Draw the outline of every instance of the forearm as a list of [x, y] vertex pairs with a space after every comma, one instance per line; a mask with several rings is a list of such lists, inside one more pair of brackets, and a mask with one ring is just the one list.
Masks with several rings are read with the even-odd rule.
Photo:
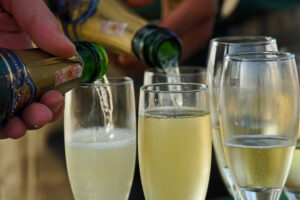
[[[181, 60], [184, 60], [193, 54], [198, 50], [204, 47], [211, 37], [216, 16], [218, 7], [218, 0], [166, 0], [162, 0], [163, 6], [163, 10], [170, 8], [176, 6], [172, 11], [169, 10], [168, 16], [164, 17], [161, 21], [159, 25], [163, 27], [167, 28], [175, 32], [179, 37], [181, 39], [183, 48]], [[177, 2], [177, 5], [173, 4]], [[167, 12], [164, 13], [167, 14]]]
[[196, 52], [204, 47], [207, 43], [211, 37], [214, 25], [214, 19], [207, 20], [209, 21], [199, 23], [196, 27], [183, 36], [181, 37], [182, 43], [182, 50], [183, 48], [181, 59], [182, 61], [193, 55]]

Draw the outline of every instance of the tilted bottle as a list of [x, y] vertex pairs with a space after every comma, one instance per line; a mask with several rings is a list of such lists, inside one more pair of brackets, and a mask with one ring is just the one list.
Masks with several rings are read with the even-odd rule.
[[139, 60], [150, 66], [159, 67], [164, 67], [173, 62], [178, 62], [181, 55], [181, 43], [178, 37], [170, 30], [153, 25], [132, 11], [127, 7], [125, 3], [120, 0], [48, 0], [48, 4], [50, 8], [59, 18], [63, 29], [65, 33], [71, 40], [75, 41], [82, 40], [95, 41], [101, 44], [107, 49], [128, 54], [134, 56]]
[[88, 42], [76, 42], [75, 44], [77, 52], [74, 56], [68, 59], [65, 58], [55, 57], [39, 49], [15, 50], [0, 49], [0, 90], [1, 94], [0, 103], [0, 125], [3, 126], [7, 121], [10, 118], [20, 111], [25, 106], [39, 97], [48, 90], [53, 89], [63, 92], [63, 93], [77, 86], [82, 83], [92, 82], [98, 78], [102, 77], [106, 73], [108, 65], [108, 58], [106, 52], [103, 47], [96, 43]]

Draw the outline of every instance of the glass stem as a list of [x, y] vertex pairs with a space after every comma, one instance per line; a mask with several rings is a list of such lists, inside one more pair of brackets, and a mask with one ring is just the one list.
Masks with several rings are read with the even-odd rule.
[[281, 192], [283, 190], [279, 189], [247, 189], [239, 188], [239, 192], [242, 200], [277, 200], [280, 198]]
[[235, 185], [232, 186], [232, 187], [234, 198], [234, 200], [242, 200], [241, 196]]

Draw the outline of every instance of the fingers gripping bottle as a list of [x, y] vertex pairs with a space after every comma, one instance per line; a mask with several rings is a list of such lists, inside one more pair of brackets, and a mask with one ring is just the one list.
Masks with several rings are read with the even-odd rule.
[[107, 54], [103, 47], [96, 43], [90, 42], [76, 42], [75, 44], [77, 52], [73, 57], [67, 59], [53, 56], [39, 49], [17, 50], [0, 49], [0, 90], [1, 94], [0, 103], [0, 125], [3, 127], [9, 118], [10, 118], [22, 110], [22, 108], [34, 100], [38, 99], [42, 94], [49, 90], [54, 89], [63, 92], [63, 93], [77, 86], [82, 83], [92, 82], [98, 78], [102, 77], [106, 73], [108, 65], [108, 59]]

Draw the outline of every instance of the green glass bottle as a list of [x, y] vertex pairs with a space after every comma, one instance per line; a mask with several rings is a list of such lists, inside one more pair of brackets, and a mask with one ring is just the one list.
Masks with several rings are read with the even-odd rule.
[[127, 54], [133, 56], [150, 66], [157, 67], [168, 67], [169, 63], [176, 63], [180, 59], [181, 53], [181, 43], [178, 37], [170, 30], [162, 28], [150, 23], [132, 11], [125, 4], [122, 0], [48, 0], [48, 4], [53, 13], [57, 15], [61, 23], [63, 31], [71, 40], [75, 41], [84, 40], [95, 41], [103, 45], [106, 49]]
[[103, 47], [96, 43], [90, 42], [76, 42], [75, 44], [77, 52], [74, 56], [68, 59], [53, 56], [39, 49], [15, 50], [0, 49], [0, 89], [1, 93], [0, 104], [0, 125], [3, 126], [7, 121], [10, 118], [20, 111], [25, 106], [34, 100], [38, 99], [42, 94], [49, 90], [54, 89], [64, 93], [82, 83], [92, 82], [101, 77], [106, 73], [108, 65], [108, 57], [106, 52]]

